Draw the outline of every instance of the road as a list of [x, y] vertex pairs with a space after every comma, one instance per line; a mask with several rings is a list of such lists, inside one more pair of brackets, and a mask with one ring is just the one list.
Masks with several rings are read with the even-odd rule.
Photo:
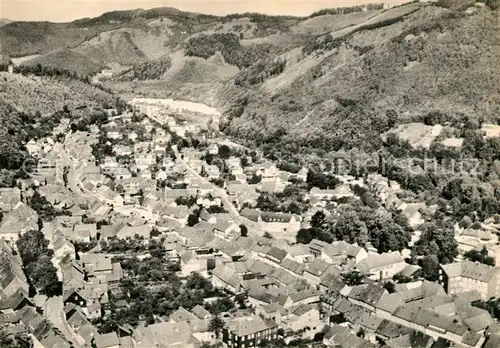
[[57, 329], [59, 329], [66, 339], [67, 340], [72, 343], [75, 348], [81, 348], [85, 347], [85, 342], [82, 337], [75, 333], [68, 324], [65, 318], [64, 306], [62, 296], [52, 297], [47, 299], [44, 310], [45, 316]]

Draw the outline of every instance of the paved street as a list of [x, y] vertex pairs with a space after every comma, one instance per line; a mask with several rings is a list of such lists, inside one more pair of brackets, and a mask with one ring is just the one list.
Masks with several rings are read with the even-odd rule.
[[48, 320], [58, 329], [59, 329], [66, 339], [73, 344], [75, 348], [81, 348], [85, 347], [85, 343], [82, 338], [73, 331], [70, 327], [66, 321], [65, 317], [63, 300], [61, 296], [53, 297], [48, 299], [45, 303], [44, 313]]

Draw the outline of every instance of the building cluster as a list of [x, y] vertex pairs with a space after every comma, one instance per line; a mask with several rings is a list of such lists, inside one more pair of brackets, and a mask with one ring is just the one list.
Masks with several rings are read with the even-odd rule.
[[[408, 263], [409, 250], [379, 253], [368, 243], [363, 247], [343, 241], [329, 243], [316, 239], [307, 244], [297, 244], [295, 237], [300, 229], [309, 227], [312, 215], [346, 199], [357, 199], [354, 188], [362, 186], [372, 191], [385, 208], [401, 210], [414, 230], [412, 243], [416, 242], [427, 211], [435, 209], [423, 203], [402, 201], [399, 185], [379, 175], [371, 175], [364, 179], [342, 176], [337, 187], [330, 189], [311, 188], [302, 192], [309, 205], [307, 212], [297, 214], [259, 210], [255, 205], [262, 194], [281, 194], [294, 182], [306, 183], [308, 175], [306, 167], [294, 174], [278, 169], [274, 163], [262, 161], [244, 163], [238, 154], [220, 156], [223, 147], [196, 126], [177, 123], [174, 118], [163, 115], [152, 119], [129, 112], [112, 119], [101, 127], [91, 126], [88, 131], [68, 132], [69, 122], [63, 122], [54, 132], [54, 136], [30, 141], [26, 149], [38, 160], [32, 176], [19, 181], [19, 187], [0, 189], [0, 208], [3, 214], [0, 225], [0, 322], [12, 333], [26, 332], [39, 347], [91, 347], [104, 348], [199, 347], [205, 342], [221, 341], [228, 348], [258, 347], [263, 341], [306, 339], [328, 347], [430, 347], [443, 341], [454, 347], [495, 347], [500, 340], [500, 328], [488, 312], [473, 304], [500, 297], [500, 268], [462, 260], [441, 267], [439, 283], [424, 281], [419, 275], [419, 267]], [[111, 303], [128, 275], [117, 257], [129, 257], [107, 246], [135, 244], [137, 258], [149, 258], [149, 245], [162, 245], [162, 261], [178, 265], [178, 276], [183, 279], [197, 272], [241, 306], [219, 317], [208, 311], [210, 300], [189, 310], [181, 306], [168, 316], [155, 318], [154, 324], [140, 321], [138, 326], [120, 325], [114, 332], [102, 333], [95, 322], [109, 317], [112, 308], [127, 304]], [[15, 243], [19, 236], [33, 229], [41, 229], [54, 252], [53, 258], [63, 290], [52, 315], [43, 303], [44, 299], [32, 293]], [[464, 251], [485, 247], [494, 258], [498, 257], [498, 238], [493, 220], [475, 229], [457, 228], [457, 240]], [[178, 140], [189, 135], [207, 143], [204, 147], [178, 146]], [[50, 220], [40, 218], [47, 204], [55, 210]], [[221, 327], [213, 329], [214, 319], [223, 321]], [[404, 284], [393, 281], [399, 277], [409, 280]], [[55, 140], [59, 133], [65, 134], [60, 143]], [[29, 205], [35, 198], [44, 204]], [[216, 165], [209, 157], [220, 159]]]

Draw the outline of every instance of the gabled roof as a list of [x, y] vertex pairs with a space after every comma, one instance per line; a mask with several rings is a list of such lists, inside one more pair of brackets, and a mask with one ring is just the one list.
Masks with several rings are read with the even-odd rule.
[[223, 282], [231, 286], [236, 289], [238, 288], [241, 283], [241, 280], [234, 270], [231, 269], [222, 265], [223, 266], [218, 266], [216, 267], [211, 271], [213, 276], [215, 276]]
[[276, 247], [273, 247], [268, 251], [267, 255], [273, 258], [278, 260], [278, 262], [281, 262], [287, 256], [287, 252], [284, 250], [280, 249]]
[[274, 322], [270, 320], [263, 319], [257, 316], [247, 317], [237, 318], [232, 320], [226, 325], [229, 330], [239, 337], [243, 337], [249, 335], [258, 333], [269, 329], [276, 328], [278, 325]]
[[388, 292], [379, 284], [363, 284], [361, 285], [353, 286], [350, 290], [348, 297], [367, 303], [367, 304], [376, 305], [384, 294]]
[[209, 316], [211, 315], [206, 309], [199, 305], [197, 305], [192, 309], [192, 313], [200, 319], [204, 319]]
[[390, 253], [385, 253], [381, 254], [375, 253], [369, 253], [367, 257], [357, 264], [357, 268], [362, 271], [368, 272], [379, 267], [390, 265], [398, 263], [404, 263], [405, 261], [404, 257], [398, 252], [392, 252]]
[[483, 282], [489, 282], [492, 278], [498, 274], [500, 268], [496, 267], [489, 266], [481, 263], [477, 263], [466, 260], [465, 261], [444, 265], [442, 267], [445, 273], [449, 278], [460, 277], [469, 278], [477, 280]]
[[96, 335], [95, 338], [95, 343], [97, 348], [106, 348], [110, 347], [119, 346], [120, 342], [116, 332], [110, 332], [112, 333]]
[[144, 346], [159, 346], [164, 345], [168, 342], [167, 347], [178, 345], [176, 346], [180, 347], [189, 343], [197, 343], [198, 341], [193, 337], [188, 322], [181, 322], [179, 323], [163, 323], [153, 324], [141, 329], [136, 329], [133, 334], [133, 337], [138, 341], [142, 341]]
[[303, 264], [297, 262], [286, 258], [282, 260], [280, 264], [283, 268], [292, 272], [298, 275], [302, 275], [303, 272], [305, 267]]
[[175, 322], [188, 322], [193, 319], [193, 314], [182, 307], [179, 308], [179, 309], [170, 315], [170, 319], [174, 321]]
[[289, 295], [290, 299], [294, 302], [297, 302], [310, 298], [314, 297], [319, 296], [321, 292], [315, 288], [310, 287], [312, 288], [307, 289], [307, 290], [294, 293]]

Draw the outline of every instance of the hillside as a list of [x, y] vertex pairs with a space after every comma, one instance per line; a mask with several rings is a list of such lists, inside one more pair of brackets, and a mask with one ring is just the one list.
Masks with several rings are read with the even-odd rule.
[[38, 56], [21, 63], [22, 65], [33, 66], [39, 64], [43, 66], [69, 70], [77, 72], [82, 76], [93, 75], [102, 70], [104, 66], [98, 62], [95, 61], [88, 56], [74, 51], [70, 49], [58, 49], [44, 55]]
[[55, 112], [63, 109], [65, 104], [71, 109], [84, 106], [102, 106], [103, 103], [112, 103], [115, 98], [111, 95], [98, 88], [74, 79], [60, 77], [54, 78], [35, 76], [25, 76], [18, 74], [12, 74], [0, 72], [0, 112], [3, 116], [10, 110], [17, 110], [29, 113], [41, 112], [42, 114]]
[[[225, 117], [224, 130], [239, 140], [259, 145], [270, 139], [295, 150], [303, 147], [330, 150], [358, 148], [371, 151], [381, 146], [381, 138], [373, 135], [385, 133], [395, 125], [408, 122], [419, 122], [430, 112], [440, 113], [447, 122], [466, 116], [496, 122], [498, 103], [499, 60], [498, 11], [494, 2], [489, 0], [486, 5], [466, 0], [442, 0], [437, 3], [412, 3], [388, 9], [377, 6], [322, 10], [306, 18], [268, 16], [250, 13], [219, 17], [179, 11], [171, 8], [110, 12], [98, 17], [60, 24], [46, 23], [11, 23], [0, 27], [0, 39], [6, 42], [5, 54], [14, 58], [23, 54], [42, 54], [28, 61], [47, 65], [54, 63], [82, 75], [111, 65], [125, 70], [104, 83], [122, 94], [137, 94], [153, 97], [173, 97], [201, 101], [220, 108]], [[21, 29], [31, 32], [36, 31], [36, 35], [21, 35]]]
[[477, 7], [453, 9], [415, 4], [410, 4], [386, 12], [378, 24], [371, 19], [365, 29], [347, 30], [342, 37], [336, 30], [326, 34], [338, 40], [319, 37], [313, 48], [303, 49], [304, 58], [287, 65], [283, 72], [277, 76], [266, 75], [264, 83], [240, 87], [229, 81], [219, 96], [220, 105], [231, 111], [227, 131], [237, 137], [248, 140], [250, 133], [257, 142], [276, 133], [284, 143], [333, 150], [356, 147], [372, 150], [380, 146], [380, 139], [372, 135], [386, 131], [389, 126], [387, 115], [394, 110], [398, 116], [397, 123], [419, 120], [429, 112], [438, 110], [451, 120], [464, 114], [477, 118], [482, 117], [495, 121], [497, 116], [494, 111], [499, 99], [490, 100], [489, 110], [485, 110], [484, 105], [491, 95], [499, 95], [499, 46], [497, 13], [486, 7]]

